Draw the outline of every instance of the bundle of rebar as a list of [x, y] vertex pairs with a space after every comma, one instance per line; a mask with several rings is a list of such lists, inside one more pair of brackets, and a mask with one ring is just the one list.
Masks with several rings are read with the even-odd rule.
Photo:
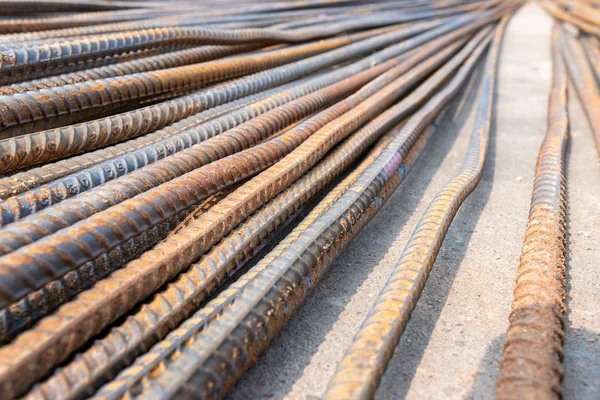
[[0, 3], [0, 210], [0, 393], [2, 398], [56, 399], [105, 398], [222, 398], [265, 349], [331, 267], [335, 259], [390, 198], [425, 148], [448, 104], [465, 90], [476, 68], [485, 70], [471, 146], [462, 171], [433, 201], [329, 388], [327, 398], [370, 398], [399, 339], [454, 214], [478, 182], [486, 158], [498, 56], [505, 26], [521, 0], [384, 0], [368, 2], [353, 0], [323, 0], [264, 2], [236, 0], [191, 1], [13, 0]]

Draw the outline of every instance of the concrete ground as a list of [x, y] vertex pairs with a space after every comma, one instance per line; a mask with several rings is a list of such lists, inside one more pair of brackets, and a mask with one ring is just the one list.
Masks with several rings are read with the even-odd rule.
[[[546, 127], [547, 102], [551, 78], [550, 35], [552, 21], [536, 3], [529, 3], [518, 12], [509, 25], [501, 56], [494, 124], [488, 159], [481, 183], [463, 205], [450, 228], [429, 280], [379, 388], [377, 399], [493, 399], [522, 242], [527, 219], [536, 158]], [[406, 180], [375, 219], [368, 225], [337, 261], [330, 272], [259, 361], [238, 384], [231, 399], [315, 399], [321, 396], [352, 338], [382, 287], [421, 215], [434, 195], [459, 169], [467, 148], [476, 97], [473, 92], [453, 104], [443, 123]], [[600, 298], [600, 166], [589, 127], [577, 98], [571, 97], [572, 140], [568, 173], [569, 207], [569, 287], [564, 389], [566, 399], [600, 399], [600, 320], [598, 313]]]

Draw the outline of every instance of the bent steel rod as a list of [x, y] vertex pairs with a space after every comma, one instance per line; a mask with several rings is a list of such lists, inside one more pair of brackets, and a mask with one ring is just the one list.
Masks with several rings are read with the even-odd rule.
[[509, 326], [503, 352], [504, 357], [500, 365], [500, 377], [497, 383], [497, 399], [532, 398], [558, 399], [562, 397], [561, 383], [563, 372], [562, 365], [565, 321], [566, 271], [567, 200], [566, 195], [566, 153], [569, 137], [569, 125], [567, 105], [567, 93], [568, 77], [558, 41], [558, 27], [554, 28], [552, 45], [554, 72], [548, 112], [548, 129], [540, 150], [537, 162], [530, 210], [518, 273]]
[[[142, 397], [186, 395], [186, 390], [193, 391], [197, 397], [222, 397], [240, 374], [251, 365], [275, 334], [296, 309], [304, 298], [318, 282], [335, 256], [356, 233], [357, 226], [364, 226], [398, 184], [412, 160], [408, 154], [427, 126], [464, 83], [473, 67], [474, 61], [481, 55], [489, 40], [489, 36], [475, 50], [448, 85], [413, 116], [391, 143], [344, 194], [335, 202], [322, 209], [320, 204], [283, 242], [231, 288], [221, 294], [145, 355], [138, 359], [132, 367], [122, 372], [113, 383], [105, 386], [97, 395], [104, 399], [126, 398], [133, 389]], [[396, 168], [386, 169], [391, 173], [388, 177], [393, 188], [384, 188], [388, 179], [378, 180], [375, 190], [365, 190], [365, 177], [376, 178], [378, 174], [371, 176], [374, 169], [384, 168], [383, 159], [392, 158]], [[317, 238], [326, 241], [308, 250]], [[417, 155], [423, 147], [421, 142], [416, 151]], [[347, 211], [352, 215], [341, 217]], [[394, 156], [400, 150], [401, 156]]]
[[375, 391], [426, 282], [450, 224], [464, 200], [476, 186], [481, 177], [487, 154], [493, 108], [493, 100], [498, 58], [503, 33], [509, 17], [505, 17], [497, 27], [493, 43], [488, 55], [485, 73], [479, 95], [476, 118], [466, 158], [458, 174], [439, 191], [422, 216], [384, 287], [360, 328], [329, 385], [325, 399], [369, 399], [374, 397]]

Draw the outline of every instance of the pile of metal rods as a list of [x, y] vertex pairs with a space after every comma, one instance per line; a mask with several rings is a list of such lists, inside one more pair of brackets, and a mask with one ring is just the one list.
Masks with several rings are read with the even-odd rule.
[[[453, 215], [480, 178], [487, 151], [497, 62], [505, 24], [521, 2], [517, 0], [384, 0], [366, 3], [352, 0], [319, 0], [258, 3], [222, 0], [203, 2], [17, 0], [0, 3], [4, 17], [0, 22], [0, 343], [0, 392], [2, 398], [71, 399], [95, 396], [102, 398], [222, 398], [268, 346], [348, 244], [385, 204], [423, 151], [447, 105], [466, 87], [476, 67], [485, 69], [475, 130], [463, 169], [430, 206], [399, 264], [329, 387], [327, 398], [370, 398], [424, 284]], [[383, 324], [380, 315], [391, 307], [398, 314]], [[418, 261], [410, 249], [431, 246]], [[432, 237], [417, 234], [423, 225]], [[370, 340], [386, 331], [381, 343]]]

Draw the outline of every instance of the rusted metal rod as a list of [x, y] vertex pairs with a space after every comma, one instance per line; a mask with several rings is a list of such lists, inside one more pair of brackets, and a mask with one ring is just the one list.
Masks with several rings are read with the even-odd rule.
[[361, 326], [329, 385], [325, 399], [370, 399], [374, 397], [375, 391], [426, 282], [447, 231], [461, 204], [476, 186], [483, 172], [488, 146], [493, 108], [494, 91], [499, 53], [503, 33], [509, 17], [505, 17], [496, 29], [494, 40], [487, 58], [485, 73], [479, 94], [476, 118], [467, 155], [459, 173], [439, 191], [422, 216], [385, 285]]
[[[404, 157], [395, 159], [399, 168], [390, 170], [400, 175], [390, 181], [395, 189], [412, 159], [408, 153], [428, 125], [426, 118], [433, 118], [464, 82], [476, 59], [485, 47], [486, 42], [477, 47], [473, 56], [450, 83], [407, 123], [381, 154], [345, 192], [333, 204], [325, 199], [326, 206], [319, 205], [287, 238], [244, 277], [206, 306], [158, 345], [146, 356], [140, 357], [130, 369], [123, 371], [113, 383], [104, 387], [98, 394], [102, 398], [125, 398], [135, 386], [141, 396], [174, 395], [187, 388], [196, 391], [197, 396], [222, 397], [238, 375], [249, 366], [266, 346], [275, 333], [292, 314], [302, 300], [320, 279], [335, 256], [356, 233], [357, 226], [362, 227], [382, 204], [390, 191], [389, 187], [381, 199], [380, 191], [387, 180], [377, 181], [377, 190], [362, 190], [357, 187], [366, 183], [363, 179], [375, 166], [382, 167], [381, 161], [400, 150]], [[210, 362], [199, 367], [207, 358], [204, 354], [217, 350], [221, 340], [235, 343], [235, 355], [227, 350], [223, 351], [224, 358], [219, 356], [218, 366]], [[363, 197], [358, 203], [344, 199], [356, 196]], [[327, 241], [311, 248], [312, 239]], [[321, 218], [337, 222], [334, 226], [326, 224]], [[374, 121], [366, 129], [377, 129], [378, 124]], [[364, 214], [366, 207], [374, 207], [374, 211]], [[253, 316], [245, 312], [256, 306]], [[424, 143], [414, 149], [418, 155]], [[346, 217], [340, 217], [345, 211], [353, 214]], [[191, 377], [193, 384], [183, 385]], [[472, 47], [458, 54], [468, 54]], [[311, 253], [303, 257], [304, 248]], [[240, 327], [237, 331], [229, 321]], [[175, 350], [179, 359], [171, 356]], [[409, 132], [410, 140], [402, 132]], [[338, 208], [342, 202], [344, 211]], [[227, 329], [227, 335], [220, 328]], [[150, 377], [150, 371], [157, 371]], [[167, 377], [173, 378], [169, 384]]]
[[566, 164], [566, 153], [569, 137], [569, 123], [567, 105], [567, 91], [568, 77], [559, 42], [559, 27], [554, 28], [552, 46], [554, 68], [548, 115], [548, 130], [541, 147], [537, 161], [531, 205], [518, 273], [509, 327], [504, 348], [504, 357], [500, 366], [500, 377], [497, 383], [497, 399], [534, 398], [561, 399], [562, 395], [561, 382], [563, 371], [561, 364], [563, 356], [565, 299], [566, 293], [566, 237], [567, 233]]

